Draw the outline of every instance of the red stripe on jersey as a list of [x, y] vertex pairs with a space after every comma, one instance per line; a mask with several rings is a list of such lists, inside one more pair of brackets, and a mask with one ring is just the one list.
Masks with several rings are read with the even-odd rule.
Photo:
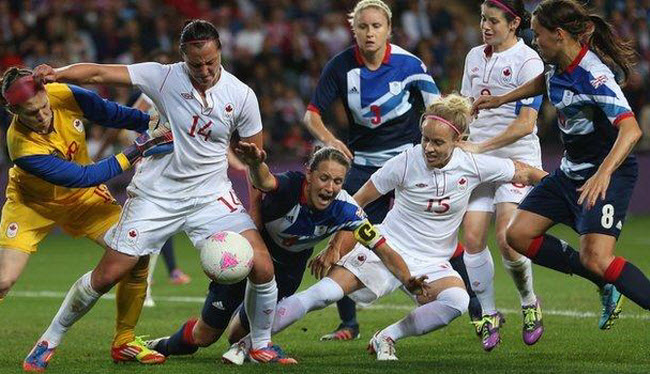
[[320, 109], [314, 105], [315, 104], [310, 103], [307, 108], [307, 112], [308, 111], [314, 112], [320, 115]]
[[613, 123], [614, 126], [618, 126], [621, 121], [628, 118], [633, 117], [634, 117], [634, 113], [630, 111], [630, 112], [623, 113], [616, 117], [616, 118]]
[[614, 283], [619, 277], [621, 273], [626, 262], [626, 260], [622, 257], [616, 256], [610, 264], [606, 270], [604, 276], [604, 280], [609, 283]]
[[584, 44], [578, 55], [576, 57], [571, 63], [565, 70], [565, 72], [570, 73], [572, 73], [579, 64], [588, 51], [588, 45]]
[[383, 244], [387, 241], [386, 240], [385, 237], [382, 237], [373, 247], [372, 249], [374, 250], [378, 248]]

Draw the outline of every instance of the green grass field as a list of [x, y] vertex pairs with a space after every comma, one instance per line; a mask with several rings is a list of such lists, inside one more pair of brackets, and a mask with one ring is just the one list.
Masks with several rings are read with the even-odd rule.
[[[335, 308], [314, 312], [273, 339], [300, 361], [297, 367], [256, 366], [230, 367], [216, 361], [228, 345], [223, 340], [191, 357], [173, 357], [161, 366], [146, 367], [136, 364], [114, 365], [108, 356], [115, 315], [115, 307], [110, 295], [99, 301], [93, 310], [71, 329], [49, 365], [48, 373], [195, 373], [226, 372], [365, 373], [377, 372], [424, 373], [538, 373], [650, 373], [650, 314], [627, 300], [621, 318], [610, 332], [598, 330], [597, 321], [600, 305], [595, 287], [590, 282], [534, 266], [536, 293], [542, 298], [546, 331], [536, 346], [528, 347], [521, 340], [521, 321], [515, 287], [502, 269], [500, 256], [495, 256], [497, 305], [505, 311], [507, 322], [502, 331], [503, 343], [491, 353], [484, 353], [465, 314], [445, 329], [424, 336], [402, 340], [396, 345], [399, 362], [377, 362], [364, 349], [373, 332], [403, 317], [413, 307], [403, 294], [395, 293], [370, 308], [359, 311], [358, 318], [362, 325], [362, 339], [350, 342], [320, 343], [317, 338], [337, 325], [337, 314]], [[24, 358], [56, 312], [67, 289], [79, 276], [93, 267], [101, 254], [101, 250], [88, 240], [74, 240], [62, 235], [53, 235], [43, 243], [10, 295], [0, 306], [0, 373], [19, 373]], [[188, 317], [199, 314], [208, 281], [200, 270], [197, 254], [184, 236], [177, 236], [175, 243], [179, 265], [193, 277], [192, 283], [183, 287], [168, 284], [162, 259], [155, 275], [154, 295], [158, 306], [144, 310], [136, 333], [155, 337], [172, 334]], [[650, 218], [632, 217], [627, 223], [616, 253], [626, 257], [650, 275], [649, 238]], [[577, 237], [569, 229], [557, 227], [553, 232], [575, 245]], [[307, 273], [303, 287], [313, 283], [315, 279]]]

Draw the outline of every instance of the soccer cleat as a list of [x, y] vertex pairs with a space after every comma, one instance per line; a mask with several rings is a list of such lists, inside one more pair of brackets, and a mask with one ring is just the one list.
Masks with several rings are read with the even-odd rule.
[[613, 284], [607, 284], [599, 290], [600, 296], [601, 294], [602, 311], [601, 317], [599, 321], [599, 328], [603, 330], [607, 330], [611, 328], [615, 321], [619, 316], [622, 310], [623, 296], [616, 288]]
[[502, 324], [505, 324], [505, 319], [499, 311], [491, 315], [485, 315], [480, 321], [472, 322], [475, 326], [478, 334], [479, 331], [482, 342], [483, 349], [488, 352], [495, 348], [501, 341], [499, 329]]
[[522, 306], [523, 321], [522, 338], [526, 345], [534, 345], [542, 336], [544, 329], [542, 319], [541, 305], [538, 298], [535, 304], [524, 306]]
[[232, 344], [228, 350], [222, 355], [221, 359], [224, 364], [242, 365], [248, 357], [247, 356], [247, 352], [246, 345], [244, 341], [240, 341]]
[[360, 331], [358, 326], [353, 327], [349, 327], [341, 325], [334, 331], [330, 333], [321, 336], [320, 341], [324, 341], [343, 340], [341, 341], [350, 340], [355, 340], [360, 338]]
[[23, 370], [29, 372], [45, 372], [48, 364], [53, 355], [56, 348], [48, 348], [49, 345], [48, 342], [43, 340], [37, 343], [33, 348], [25, 359], [23, 363]]
[[395, 342], [389, 337], [383, 338], [379, 336], [379, 331], [377, 331], [371, 339], [368, 344], [367, 350], [372, 354], [376, 354], [376, 359], [379, 361], [387, 361], [398, 360], [395, 354], [395, 350], [394, 346]]
[[144, 346], [151, 350], [155, 351], [159, 353], [161, 349], [160, 345], [162, 344], [166, 344], [167, 340], [171, 337], [170, 336], [166, 336], [160, 338], [144, 341]]
[[482, 319], [482, 308], [480, 302], [476, 296], [470, 298], [468, 309], [468, 313], [471, 321], [477, 321]]
[[137, 361], [143, 364], [161, 364], [165, 362], [166, 357], [158, 352], [150, 349], [140, 337], [136, 337], [135, 340], [116, 347], [111, 347], [111, 357], [115, 363]]
[[272, 343], [269, 343], [268, 347], [260, 349], [249, 349], [249, 358], [251, 362], [258, 363], [277, 363], [283, 365], [287, 365], [298, 364], [297, 360], [287, 356], [284, 352], [279, 346]]
[[182, 285], [189, 284], [191, 281], [191, 277], [184, 273], [181, 269], [175, 269], [171, 272], [170, 276], [170, 280], [169, 278], [170, 283], [177, 285]]

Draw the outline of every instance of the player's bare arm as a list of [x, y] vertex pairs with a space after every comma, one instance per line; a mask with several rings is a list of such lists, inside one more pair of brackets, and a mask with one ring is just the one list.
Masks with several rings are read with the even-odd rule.
[[479, 143], [476, 143], [468, 141], [460, 141], [457, 146], [468, 152], [477, 153], [482, 153], [501, 148], [511, 144], [533, 132], [536, 124], [538, 112], [534, 109], [529, 107], [523, 107], [516, 119], [509, 124], [501, 133], [491, 138]]
[[539, 169], [520, 161], [513, 160], [515, 167], [515, 173], [512, 180], [512, 183], [518, 183], [526, 185], [533, 185], [537, 183], [543, 179], [548, 173], [541, 169]]
[[126, 65], [99, 64], [91, 63], [78, 63], [55, 69], [50, 66], [45, 64], [37, 66], [34, 70], [34, 76], [45, 83], [56, 82], [61, 82], [81, 84], [104, 84], [133, 85]]
[[308, 110], [305, 115], [303, 121], [309, 132], [317, 139], [327, 145], [335, 148], [343, 152], [345, 156], [352, 160], [353, 154], [344, 143], [335, 137], [327, 128], [322, 120], [322, 117], [316, 112]]
[[546, 88], [544, 74], [540, 74], [540, 75], [514, 90], [502, 95], [483, 95], [477, 98], [472, 104], [472, 114], [476, 114], [479, 110], [486, 109], [496, 108], [508, 102], [512, 102], [530, 97], [541, 95], [544, 93]]
[[382, 195], [377, 189], [372, 181], [373, 180], [368, 180], [354, 195], [353, 197], [362, 208], [379, 198]]
[[595, 174], [591, 177], [577, 190], [581, 192], [578, 200], [578, 204], [582, 204], [586, 202], [589, 209], [594, 206], [598, 198], [605, 199], [611, 176], [615, 170], [619, 167], [628, 156], [637, 142], [642, 137], [642, 132], [635, 118], [631, 117], [622, 120], [619, 124], [619, 131], [615, 142], [609, 153], [603, 161]]
[[318, 279], [321, 279], [328, 274], [330, 268], [338, 262], [340, 258], [344, 256], [354, 248], [357, 242], [352, 232], [341, 230], [333, 235], [325, 249], [324, 249], [316, 256], [309, 261], [308, 266], [312, 274]]
[[265, 162], [266, 156], [266, 152], [262, 149], [258, 148], [256, 144], [240, 141], [234, 150], [236, 154], [248, 167], [248, 173], [254, 187], [262, 191], [267, 192], [274, 190], [277, 184], [276, 178], [271, 173], [268, 166]]

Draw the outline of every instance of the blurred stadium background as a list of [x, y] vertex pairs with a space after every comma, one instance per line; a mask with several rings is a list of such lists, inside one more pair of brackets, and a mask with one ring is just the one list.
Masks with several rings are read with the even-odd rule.
[[[76, 62], [131, 63], [146, 61], [179, 61], [177, 38], [185, 19], [199, 17], [215, 23], [222, 37], [224, 66], [257, 92], [265, 130], [265, 144], [274, 170], [299, 169], [315, 143], [300, 122], [325, 62], [354, 41], [345, 17], [357, 1], [319, 0], [0, 0], [0, 72], [15, 64], [32, 68], [44, 62], [56, 67]], [[495, 372], [544, 370], [554, 372], [647, 372], [649, 339], [645, 329], [634, 330], [638, 323], [648, 326], [647, 314], [628, 303], [630, 315], [608, 339], [594, 328], [595, 314], [551, 315], [550, 323], [555, 325], [547, 339], [561, 345], [526, 356], [518, 342], [490, 356], [489, 362]], [[1, 306], [0, 323], [2, 341], [0, 372], [18, 372], [19, 362], [58, 308], [62, 294], [74, 279], [93, 265], [101, 252], [77, 250], [90, 244], [56, 236], [45, 241], [13, 293]], [[443, 94], [459, 90], [465, 56], [471, 47], [480, 44], [479, 0], [388, 0], [393, 12], [392, 42], [408, 49], [423, 60]], [[623, 37], [634, 40], [640, 60], [625, 92], [645, 133], [636, 150], [641, 162], [640, 176], [630, 208], [635, 215], [621, 244], [623, 255], [631, 255], [647, 273], [647, 234], [650, 206], [650, 134], [650, 0], [589, 0], [592, 10], [607, 17]], [[112, 302], [104, 302], [96, 315], [101, 316], [99, 336], [87, 336], [97, 330], [96, 320], [87, 318], [68, 339], [83, 341], [62, 350], [58, 368], [62, 373], [66, 361], [70, 372], [88, 372], [86, 364], [98, 365], [93, 372], [108, 370], [108, 355], [96, 357], [98, 349], [105, 355], [114, 312]], [[189, 243], [180, 237], [179, 260], [183, 265], [192, 262], [189, 271], [199, 282], [193, 282], [191, 289], [160, 290], [159, 295], [174, 297], [197, 296], [191, 305], [174, 304], [173, 318], [168, 308], [158, 308], [143, 315], [144, 328], [153, 334], [169, 333], [185, 317], [197, 313], [205, 287]], [[548, 308], [598, 311], [596, 296], [585, 282], [571, 281], [571, 287], [559, 288], [561, 276], [537, 269], [536, 282], [550, 300]], [[486, 371], [474, 358], [479, 349], [463, 320], [441, 337], [460, 340], [454, 357], [435, 357], [442, 370], [469, 364], [467, 372]], [[339, 373], [351, 369], [341, 362], [355, 362], [358, 352], [337, 351], [332, 345], [322, 351], [311, 337], [299, 353], [304, 357], [314, 356], [307, 371]], [[538, 126], [546, 170], [555, 169], [561, 155], [554, 108], [544, 106]], [[88, 122], [86, 128], [92, 155], [97, 160], [118, 151], [126, 141], [119, 136], [105, 148], [102, 144], [115, 136]], [[11, 118], [0, 108], [0, 201], [4, 201], [7, 170], [12, 165], [7, 156], [4, 134]], [[101, 96], [131, 105], [138, 94], [123, 88], [92, 86]], [[326, 122], [344, 140], [347, 126], [342, 106], [338, 106], [326, 115]], [[404, 309], [369, 311], [364, 318], [378, 318], [377, 327], [404, 314]], [[429, 336], [427, 346], [411, 345], [416, 353], [449, 352], [449, 346]], [[514, 308], [516, 301], [503, 272], [497, 271], [497, 282], [509, 291], [496, 299]], [[326, 320], [325, 331], [335, 325], [335, 311], [318, 313], [318, 323], [302, 325], [305, 332]], [[214, 364], [214, 350], [209, 356], [177, 369], [183, 372], [204, 372], [203, 362]], [[132, 175], [124, 175], [110, 182], [111, 191], [120, 199]], [[430, 358], [411, 361], [408, 367], [417, 371], [429, 369]], [[518, 340], [518, 317], [514, 317], [507, 340]], [[241, 195], [245, 192], [242, 171], [232, 171]], [[38, 300], [29, 294], [54, 289], [53, 295], [35, 293], [52, 300]], [[356, 371], [375, 371], [379, 366], [367, 367], [368, 359]], [[516, 366], [510, 366], [508, 358], [524, 359]], [[24, 320], [27, 314], [34, 326], [25, 329]], [[539, 0], [524, 1], [531, 11]], [[319, 365], [319, 358], [330, 361], [327, 368]], [[566, 329], [573, 329], [576, 339], [566, 335]], [[9, 336], [17, 338], [16, 344], [6, 344]], [[575, 237], [565, 229], [563, 233], [575, 243]], [[586, 324], [573, 318], [591, 318]], [[289, 337], [303, 333], [297, 329]], [[162, 270], [158, 282], [163, 284]]]

